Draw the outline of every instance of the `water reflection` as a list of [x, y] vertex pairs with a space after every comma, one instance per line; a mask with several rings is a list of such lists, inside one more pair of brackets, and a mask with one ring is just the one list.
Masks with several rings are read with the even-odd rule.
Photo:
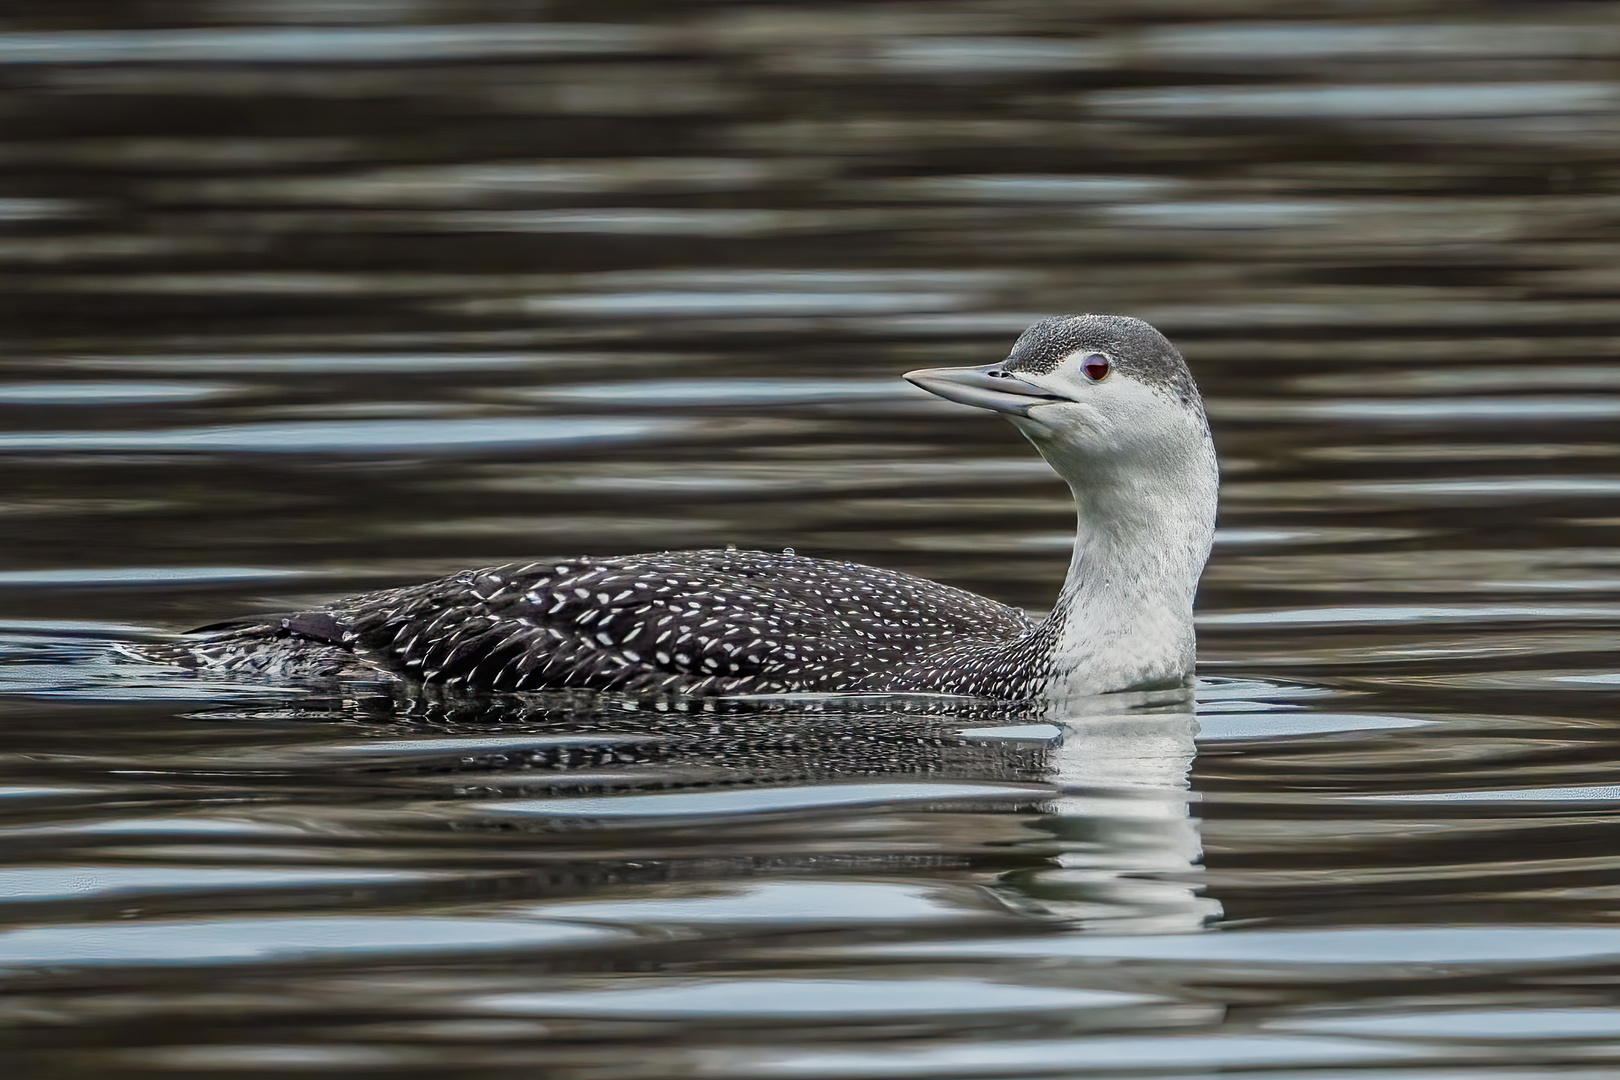
[[[87, 930], [71, 924], [74, 904], [86, 915], [139, 894], [145, 911], [185, 910], [187, 893], [239, 890], [249, 910], [281, 893], [341, 885], [443, 882], [465, 898], [598, 896], [587, 922], [600, 925], [626, 902], [641, 920], [686, 920], [704, 882], [753, 882], [704, 918], [871, 921], [883, 876], [954, 867], [968, 876], [928, 900], [953, 918], [1117, 919], [1119, 925], [1194, 928], [1215, 909], [1195, 897], [1198, 844], [1187, 791], [1195, 725], [1189, 703], [1110, 701], [1051, 708], [922, 696], [643, 702], [561, 693], [487, 702], [398, 698], [358, 683], [339, 700], [243, 687], [246, 701], [193, 714], [192, 719], [226, 724], [136, 759], [87, 749], [34, 773], [36, 786], [9, 788], [19, 814], [10, 834], [55, 842], [54, 865], [25, 870], [9, 903], [56, 901], [61, 928], [0, 936], [9, 963], [44, 963], [34, 951], [55, 940], [70, 954]], [[164, 672], [38, 635], [30, 651], [16, 634], [6, 666], [12, 693], [26, 688], [32, 661], [79, 677], [35, 692], [94, 699], [106, 695], [108, 676], [196, 694], [190, 674]], [[183, 775], [217, 790], [261, 793], [220, 811], [201, 805], [166, 817], [143, 817]], [[64, 818], [73, 785], [37, 786], [45, 775], [102, 775], [121, 808], [106, 816], [88, 804]], [[110, 938], [179, 962], [170, 939], [183, 925], [144, 923], [107, 929]], [[822, 887], [824, 914], [812, 915], [810, 883], [786, 887], [799, 873], [841, 866], [874, 882]], [[452, 843], [484, 850], [496, 859], [470, 874], [427, 854]], [[320, 786], [344, 777], [372, 793], [362, 804], [335, 804], [312, 797]], [[335, 834], [373, 837], [334, 862], [318, 848], [294, 845]], [[514, 864], [498, 854], [514, 829], [546, 842]], [[655, 903], [619, 897], [635, 881], [684, 885]], [[136, 959], [120, 947], [79, 954], [93, 964]], [[528, 884], [512, 873], [526, 864], [541, 876]], [[351, 735], [334, 738], [331, 723], [349, 724]], [[910, 899], [893, 916], [915, 921]], [[75, 848], [92, 862], [63, 862]]]
[[1190, 703], [1149, 713], [1111, 710], [1066, 724], [1063, 741], [1052, 759], [1052, 779], [1064, 792], [1032, 828], [1050, 834], [1056, 865], [1005, 875], [1002, 887], [1021, 896], [1023, 909], [1080, 922], [1087, 929], [1118, 933], [1169, 933], [1194, 931], [1220, 916], [1219, 900], [1202, 895], [1202, 882], [1197, 870], [1202, 854], [1189, 788], [1198, 725]]
[[[1488, 17], [1401, 4], [1347, 13], [1275, 4], [1261, 14], [1178, 0], [1062, 12], [1004, 3], [547, 8], [399, 0], [155, 0], [141, 6], [24, 4], [0, 18], [8, 139], [0, 146], [7, 539], [0, 562], [0, 964], [17, 1075], [532, 1075], [926, 1075], [1611, 1076], [1615, 866], [1615, 392], [1616, 31], [1609, 4], [1559, 5]], [[1036, 317], [1076, 309], [1129, 311], [1166, 328], [1206, 388], [1227, 482], [1216, 555], [1202, 593], [1199, 711], [1027, 715], [938, 702], [737, 702], [691, 712], [568, 699], [486, 708], [214, 683], [117, 662], [108, 642], [518, 558], [732, 544], [874, 561], [1042, 608], [1054, 595], [1073, 518], [1062, 489], [1012, 432], [890, 393], [897, 371], [992, 360]]]
[[570, 419], [541, 421], [534, 419], [485, 417], [476, 419], [358, 419], [252, 424], [184, 429], [129, 432], [85, 431], [46, 431], [0, 434], [0, 452], [36, 452], [157, 451], [215, 453], [355, 453], [366, 454], [451, 452], [463, 448], [475, 451], [512, 447], [615, 441], [643, 443], [656, 431], [679, 430], [677, 424], [647, 421]]
[[559, 23], [541, 24], [501, 23], [485, 25], [455, 25], [294, 28], [257, 27], [251, 30], [184, 28], [137, 30], [18, 32], [0, 34], [0, 64], [292, 63], [301, 64], [324, 63], [430, 61], [642, 51], [657, 42], [660, 35], [651, 28], [605, 24]]

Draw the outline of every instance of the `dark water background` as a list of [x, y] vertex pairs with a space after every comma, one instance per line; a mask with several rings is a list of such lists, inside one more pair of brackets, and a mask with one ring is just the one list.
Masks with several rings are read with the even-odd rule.
[[[374, 0], [12, 1], [0, 15], [0, 523], [0, 1054], [9, 1077], [1140, 1077], [1611, 1077], [1620, 1066], [1620, 747], [1614, 654], [1620, 606], [1620, 4], [1151, 0], [828, 3]], [[1066, 492], [1005, 424], [929, 400], [894, 378], [914, 366], [988, 362], [1039, 314], [1115, 310], [1151, 319], [1181, 344], [1207, 394], [1226, 475], [1219, 542], [1202, 591], [1200, 711], [1053, 717], [932, 700], [733, 702], [681, 712], [616, 701], [547, 699], [489, 709], [214, 686], [112, 661], [106, 642], [509, 559], [734, 543], [875, 562], [1041, 607], [1056, 593], [1071, 526]]]

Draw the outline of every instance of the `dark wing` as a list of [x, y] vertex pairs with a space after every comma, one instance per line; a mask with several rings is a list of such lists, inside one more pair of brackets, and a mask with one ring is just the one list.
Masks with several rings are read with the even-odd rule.
[[328, 679], [341, 677], [376, 678], [378, 670], [360, 660], [344, 640], [346, 625], [331, 611], [310, 611], [291, 614], [241, 618], [198, 627], [176, 641], [144, 643], [126, 651], [149, 661], [211, 671], [253, 675], [280, 680]]
[[324, 611], [288, 617], [315, 638], [330, 617], [337, 642], [374, 662], [432, 683], [498, 691], [559, 688], [720, 693], [855, 689], [887, 683], [898, 667], [965, 637], [990, 643], [1025, 635], [1032, 624], [1022, 612], [957, 589], [906, 575], [847, 563], [757, 552], [699, 551], [491, 567], [420, 585], [357, 597]]

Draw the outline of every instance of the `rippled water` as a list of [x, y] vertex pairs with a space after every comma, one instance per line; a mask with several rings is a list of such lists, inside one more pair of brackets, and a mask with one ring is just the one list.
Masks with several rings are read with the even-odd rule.
[[[0, 296], [6, 364], [0, 374], [0, 1001], [8, 1075], [575, 1077], [1604, 1077], [1620, 1066], [1620, 796], [1615, 649], [1620, 623], [1620, 274], [1620, 5], [1200, 3], [534, 4], [432, 0], [210, 0], [60, 5], [24, 1], [0, 16]], [[1180, 343], [1206, 392], [1225, 471], [1221, 531], [1202, 595], [1198, 711], [1108, 703], [1058, 714], [930, 696], [655, 704], [560, 695], [488, 705], [209, 683], [117, 660], [110, 642], [509, 559], [733, 543], [878, 562], [1041, 608], [1056, 594], [1072, 524], [1066, 492], [1009, 427], [910, 391], [900, 370], [993, 360], [1035, 316], [1081, 309], [1142, 315]]]

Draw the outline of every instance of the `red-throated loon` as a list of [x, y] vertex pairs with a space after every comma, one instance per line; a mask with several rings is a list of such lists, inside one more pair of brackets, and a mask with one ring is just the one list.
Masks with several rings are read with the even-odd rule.
[[1156, 329], [1139, 320], [1113, 314], [1045, 318], [1022, 333], [1005, 361], [982, 366], [917, 370], [904, 378], [939, 397], [1006, 415], [1070, 486], [1078, 508], [1078, 529], [1066, 581], [1049, 616], [1041, 621], [995, 601], [907, 574], [794, 554], [727, 550], [666, 552], [608, 558], [564, 558], [470, 570], [426, 583], [359, 595], [293, 614], [249, 618], [201, 627], [164, 650], [165, 658], [189, 667], [289, 679], [356, 675], [410, 680], [451, 690], [500, 692], [576, 688], [626, 692], [713, 695], [794, 692], [932, 692], [1018, 699], [1184, 684], [1194, 664], [1193, 598], [1212, 540], [1218, 485], [1216, 456], [1198, 391], [1179, 353]]

